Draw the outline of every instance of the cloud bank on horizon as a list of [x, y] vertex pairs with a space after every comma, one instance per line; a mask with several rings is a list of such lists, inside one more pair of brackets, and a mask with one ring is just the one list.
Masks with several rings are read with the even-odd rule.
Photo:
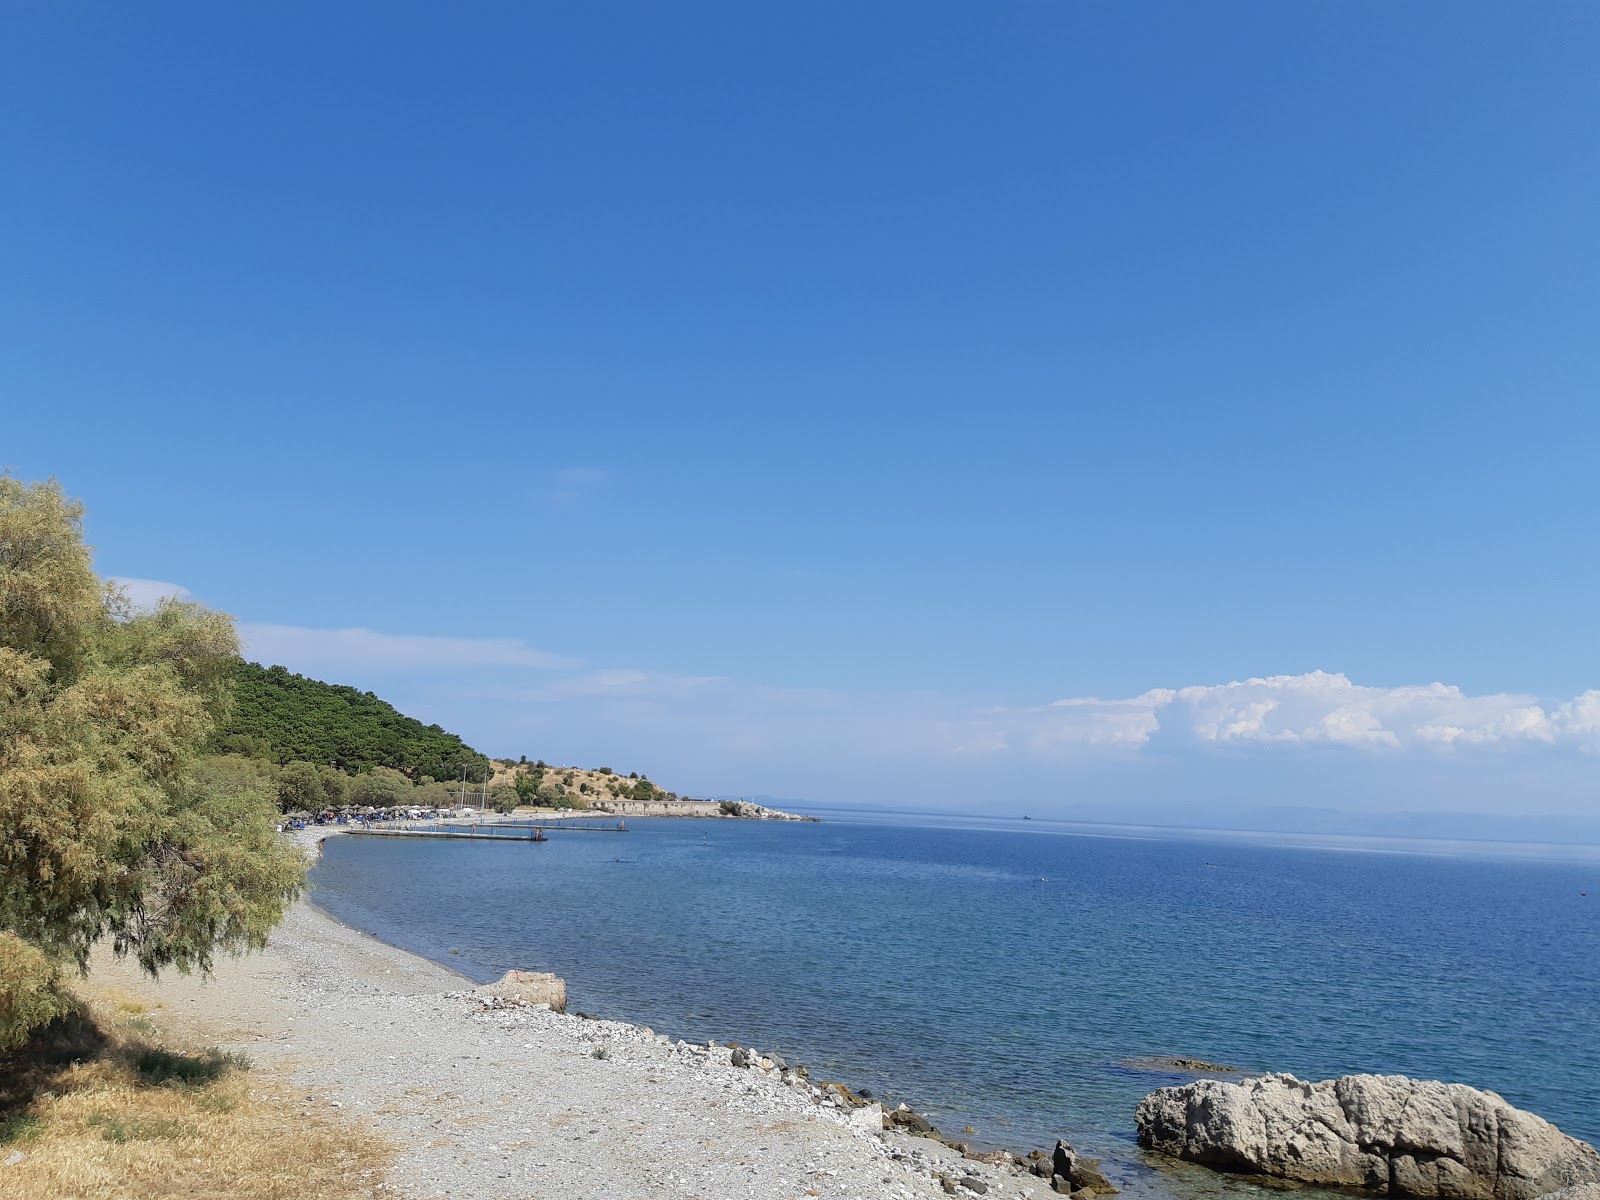
[[[322, 679], [375, 691], [415, 717], [449, 727], [489, 753], [533, 756], [577, 764], [622, 763], [696, 794], [771, 794], [821, 804], [1044, 813], [1153, 824], [1219, 823], [1234, 828], [1311, 827], [1336, 810], [1345, 830], [1468, 831], [1475, 835], [1600, 839], [1594, 768], [1600, 748], [1600, 689], [1557, 699], [1510, 692], [1472, 694], [1446, 682], [1380, 687], [1322, 670], [1147, 690], [1130, 697], [1071, 696], [1018, 705], [959, 693], [858, 691], [772, 686], [737, 679], [593, 665], [513, 638], [478, 638], [242, 622], [239, 629], [246, 656]], [[118, 580], [136, 605], [189, 596], [176, 583]]]
[[1037, 718], [1030, 742], [1036, 750], [1061, 745], [1124, 747], [1159, 745], [1269, 746], [1318, 745], [1384, 750], [1570, 745], [1585, 750], [1600, 750], [1600, 689], [1552, 704], [1521, 694], [1468, 695], [1456, 686], [1438, 683], [1389, 687], [1359, 685], [1341, 673], [1316, 672], [1256, 678], [1222, 684], [1153, 689], [1130, 699], [1067, 698], [1020, 714]]
[[[718, 676], [687, 677], [626, 668], [594, 668], [576, 659], [538, 649], [518, 639], [393, 635], [365, 629], [320, 629], [248, 622], [239, 627], [249, 655], [307, 673], [400, 676], [459, 672], [459, 698], [528, 706], [591, 699], [695, 706], [703, 719], [714, 722], [719, 710], [747, 721], [753, 709], [849, 712], [851, 721], [879, 727], [923, 722], [924, 736], [912, 738], [922, 751], [942, 749], [952, 755], [1019, 754], [1045, 757], [1183, 749], [1318, 746], [1377, 752], [1560, 748], [1600, 751], [1600, 689], [1554, 701], [1516, 693], [1471, 694], [1442, 682], [1388, 687], [1358, 684], [1343, 674], [1321, 671], [1155, 689], [1130, 698], [1068, 697], [1031, 707], [983, 706], [958, 697], [902, 696], [855, 697], [845, 693], [761, 687]], [[514, 680], [484, 681], [484, 669], [518, 674]]]

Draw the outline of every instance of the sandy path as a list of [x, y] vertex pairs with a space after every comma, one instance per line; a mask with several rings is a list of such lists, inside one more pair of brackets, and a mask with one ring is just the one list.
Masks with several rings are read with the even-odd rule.
[[464, 1200], [612, 1200], [676, 1198], [706, 1200], [946, 1196], [939, 1177], [980, 1179], [990, 1196], [1047, 1196], [1039, 1182], [975, 1164], [937, 1143], [877, 1131], [819, 1100], [812, 1089], [718, 1061], [727, 1054], [674, 1045], [642, 1028], [527, 1009], [488, 1011], [462, 992], [468, 982], [439, 966], [355, 932], [303, 902], [292, 910], [264, 953], [222, 963], [211, 981], [178, 977], [152, 982], [124, 963], [97, 960], [90, 984], [116, 988], [155, 1005], [155, 1023], [199, 1042], [244, 1051], [264, 1070], [286, 1076], [305, 1089], [308, 1105], [337, 1105], [377, 1126], [401, 1148], [383, 1194], [415, 1200], [443, 1196]]

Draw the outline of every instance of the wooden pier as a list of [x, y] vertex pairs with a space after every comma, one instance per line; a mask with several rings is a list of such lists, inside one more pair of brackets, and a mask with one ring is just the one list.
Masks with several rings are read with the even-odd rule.
[[489, 832], [487, 828], [478, 830], [466, 829], [424, 828], [413, 829], [393, 828], [350, 829], [345, 836], [367, 837], [457, 839], [539, 842], [548, 841], [547, 837], [538, 831], [522, 831], [502, 833]]
[[573, 824], [562, 820], [543, 824], [481, 823], [452, 823], [416, 828], [401, 828], [385, 827], [348, 829], [347, 836], [410, 837], [419, 838], [462, 839], [538, 842], [548, 841], [548, 831], [555, 829], [590, 832], [627, 832], [626, 826], [620, 823], [607, 825]]
[[595, 823], [593, 818], [565, 818], [557, 817], [538, 821], [518, 821], [497, 823], [504, 828], [540, 828], [547, 831], [555, 829], [594, 832], [627, 832], [626, 823], [620, 820], [609, 823]]

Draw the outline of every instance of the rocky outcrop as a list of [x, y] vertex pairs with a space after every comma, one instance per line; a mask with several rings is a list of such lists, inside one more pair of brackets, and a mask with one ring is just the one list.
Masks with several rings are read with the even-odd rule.
[[1121, 1059], [1120, 1066], [1141, 1071], [1205, 1075], [1227, 1074], [1232, 1075], [1242, 1075], [1249, 1074], [1236, 1067], [1195, 1058], [1177, 1056], [1151, 1055]]
[[[1012, 1164], [1019, 1172], [1029, 1172], [1049, 1182], [1054, 1192], [1084, 1200], [1093, 1200], [1096, 1196], [1118, 1194], [1120, 1190], [1098, 1170], [1100, 1160], [1081, 1155], [1065, 1141], [1058, 1140], [1052, 1151], [1038, 1150], [1031, 1152], [1025, 1160], [1001, 1151], [1005, 1158], [1013, 1160]], [[989, 1156], [968, 1156], [983, 1161], [989, 1161]]]
[[543, 1005], [558, 1013], [566, 1012], [567, 997], [565, 980], [550, 973], [510, 970], [498, 981], [474, 989], [474, 994], [482, 1000], [495, 1005], [528, 1006]]
[[1262, 1174], [1309, 1183], [1362, 1188], [1376, 1193], [1470, 1200], [1530, 1200], [1572, 1185], [1600, 1183], [1600, 1153], [1536, 1115], [1514, 1108], [1498, 1095], [1461, 1085], [1418, 1081], [1402, 1076], [1355, 1075], [1309, 1084], [1288, 1075], [1269, 1075], [1243, 1083], [1208, 1080], [1154, 1091], [1137, 1106], [1138, 1139], [1143, 1147], [1223, 1170]]
[[1077, 1197], [1081, 1200], [1088, 1200], [1097, 1195], [1113, 1195], [1120, 1191], [1098, 1170], [1099, 1160], [1082, 1156], [1064, 1141], [1058, 1140], [1050, 1158], [1051, 1188], [1058, 1193]]

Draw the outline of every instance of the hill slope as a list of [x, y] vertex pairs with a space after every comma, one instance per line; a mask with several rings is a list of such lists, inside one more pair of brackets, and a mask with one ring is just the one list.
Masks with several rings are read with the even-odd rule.
[[567, 766], [552, 766], [541, 761], [534, 763], [496, 760], [491, 788], [514, 787], [523, 803], [585, 808], [618, 800], [674, 801], [680, 799], [675, 793], [662, 789], [637, 773], [625, 777], [616, 774], [608, 767], [589, 769]]
[[372, 693], [307, 678], [280, 667], [240, 661], [235, 674], [235, 704], [230, 719], [215, 735], [212, 748], [222, 753], [240, 753], [282, 764], [295, 760], [330, 765], [351, 773], [384, 765], [401, 771], [415, 780], [425, 776], [441, 780], [458, 779], [463, 765], [475, 776], [489, 767], [489, 760], [453, 734], [408, 717]]

